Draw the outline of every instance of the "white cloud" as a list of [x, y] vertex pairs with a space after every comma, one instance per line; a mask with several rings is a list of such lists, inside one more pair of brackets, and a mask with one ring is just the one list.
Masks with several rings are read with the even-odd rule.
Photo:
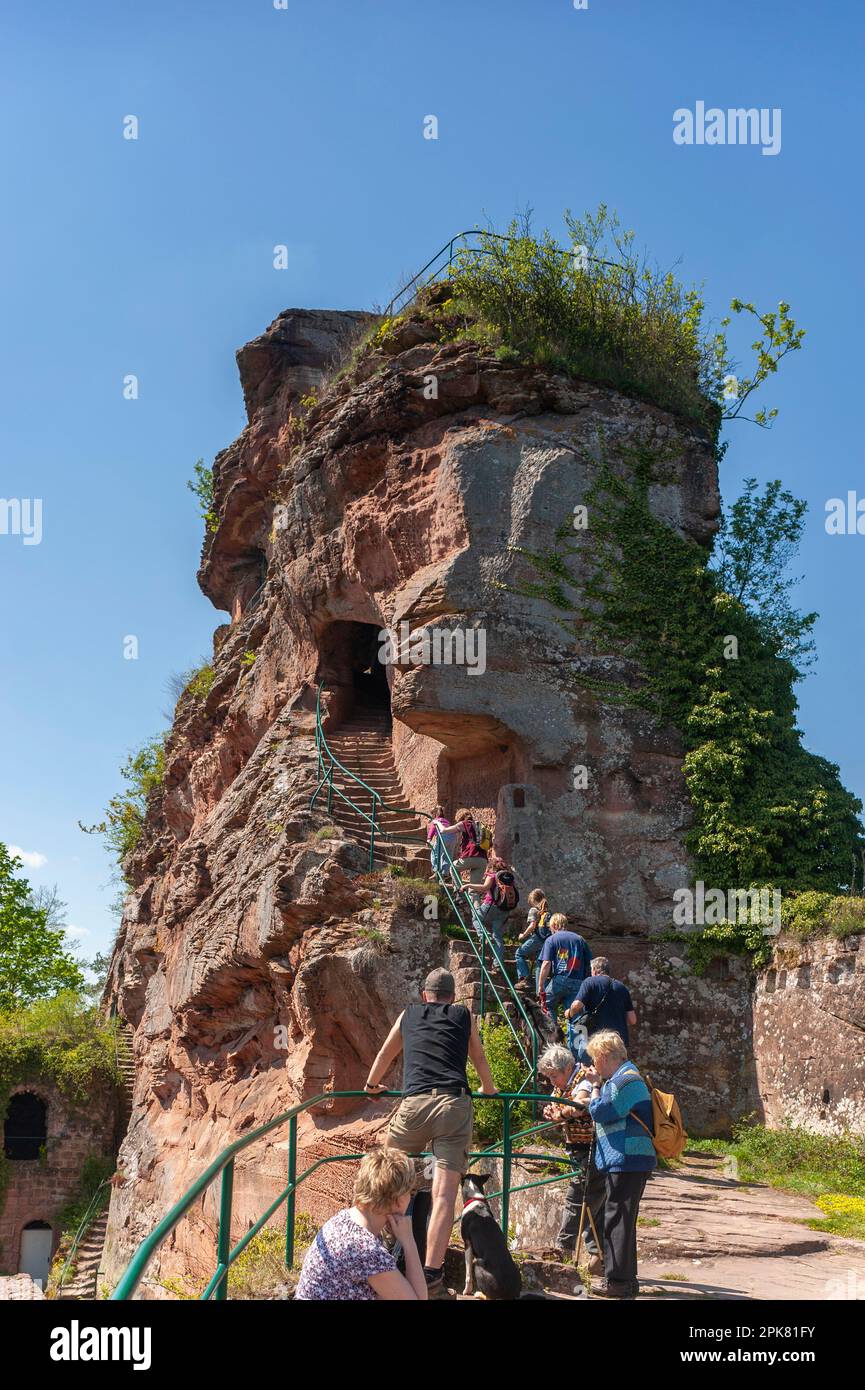
[[11, 857], [18, 857], [26, 867], [33, 869], [38, 869], [46, 865], [48, 861], [46, 856], [39, 852], [35, 852], [26, 851], [18, 846], [9, 844], [7, 848]]
[[73, 924], [69, 924], [65, 929], [67, 936], [84, 937], [92, 935], [92, 933], [89, 929], [77, 926]]

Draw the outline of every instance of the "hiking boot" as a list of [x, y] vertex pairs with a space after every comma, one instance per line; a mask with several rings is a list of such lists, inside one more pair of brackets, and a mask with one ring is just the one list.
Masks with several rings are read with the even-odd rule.
[[623, 1301], [635, 1299], [636, 1295], [636, 1289], [631, 1283], [603, 1280], [593, 1281], [589, 1291], [591, 1296]]
[[589, 1275], [603, 1276], [604, 1266], [603, 1258], [597, 1254], [590, 1254], [585, 1266]]

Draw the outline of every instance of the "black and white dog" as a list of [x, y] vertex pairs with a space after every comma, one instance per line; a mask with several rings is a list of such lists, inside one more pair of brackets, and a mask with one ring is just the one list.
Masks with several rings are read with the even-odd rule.
[[490, 1300], [514, 1300], [520, 1298], [522, 1282], [521, 1273], [508, 1248], [505, 1235], [494, 1217], [484, 1193], [484, 1188], [490, 1174], [469, 1173], [462, 1177], [463, 1210], [461, 1221], [461, 1233], [465, 1248], [466, 1276], [464, 1295], [468, 1296], [477, 1291]]

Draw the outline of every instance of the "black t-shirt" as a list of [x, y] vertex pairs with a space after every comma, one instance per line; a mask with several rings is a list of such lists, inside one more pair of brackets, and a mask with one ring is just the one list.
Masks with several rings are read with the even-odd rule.
[[466, 1070], [471, 1027], [471, 1014], [466, 1006], [452, 1003], [419, 1003], [405, 1008], [401, 1024], [404, 1063], [403, 1074], [403, 1093], [410, 1096], [436, 1087], [447, 1087], [469, 1089]]
[[[582, 1003], [587, 1014], [597, 1009], [593, 1016], [586, 1021], [588, 1036], [602, 1029], [609, 1029], [618, 1033], [627, 1046], [629, 1040], [627, 1014], [634, 1009], [629, 991], [623, 983], [606, 975], [594, 975], [584, 980], [576, 997]], [[584, 1015], [576, 1014], [574, 1022], [580, 1022]]]

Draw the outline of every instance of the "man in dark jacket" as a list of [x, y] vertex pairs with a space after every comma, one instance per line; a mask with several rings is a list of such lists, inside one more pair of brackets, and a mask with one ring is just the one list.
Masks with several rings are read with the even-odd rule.
[[624, 983], [610, 975], [609, 959], [600, 955], [591, 961], [591, 976], [582, 983], [576, 998], [566, 1010], [566, 1017], [578, 1023], [585, 1023], [588, 1038], [602, 1030], [611, 1030], [618, 1033], [627, 1047], [629, 1043], [629, 1027], [636, 1025], [637, 1017], [629, 990]]
[[429, 1292], [442, 1290], [444, 1258], [454, 1218], [454, 1208], [461, 1175], [467, 1168], [473, 1128], [473, 1111], [466, 1069], [469, 1057], [478, 1074], [483, 1095], [497, 1093], [473, 1015], [464, 1005], [455, 1004], [455, 981], [449, 972], [441, 968], [431, 971], [423, 984], [422, 1003], [409, 1005], [397, 1019], [371, 1067], [365, 1089], [372, 1097], [386, 1088], [381, 1083], [402, 1050], [403, 1056], [403, 1100], [389, 1123], [388, 1144], [412, 1155], [431, 1149], [435, 1159], [425, 1270]]

